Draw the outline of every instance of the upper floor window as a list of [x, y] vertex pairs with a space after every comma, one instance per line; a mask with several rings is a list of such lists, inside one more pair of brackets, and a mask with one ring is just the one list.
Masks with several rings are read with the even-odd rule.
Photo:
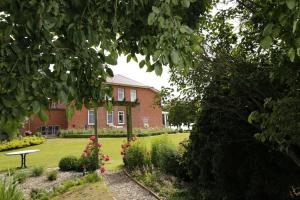
[[113, 124], [113, 112], [108, 112], [107, 110], [107, 124]]
[[118, 111], [118, 124], [124, 124], [125, 122], [125, 115], [124, 111]]
[[94, 125], [95, 123], [95, 114], [94, 110], [88, 110], [88, 125]]
[[131, 102], [135, 102], [137, 98], [137, 94], [136, 90], [132, 89], [130, 91], [130, 96]]
[[118, 101], [124, 101], [125, 95], [125, 93], [124, 88], [118, 88]]

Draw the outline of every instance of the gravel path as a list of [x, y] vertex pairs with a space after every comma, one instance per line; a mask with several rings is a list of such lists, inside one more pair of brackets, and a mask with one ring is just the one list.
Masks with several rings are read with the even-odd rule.
[[119, 171], [115, 172], [108, 172], [104, 174], [104, 179], [106, 184], [113, 196], [115, 200], [157, 200], [155, 197], [146, 190], [138, 185], [128, 177], [127, 177], [123, 171]]

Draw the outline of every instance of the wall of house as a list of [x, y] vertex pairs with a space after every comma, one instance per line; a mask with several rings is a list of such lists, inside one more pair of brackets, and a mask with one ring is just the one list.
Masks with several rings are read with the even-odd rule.
[[[144, 128], [144, 121], [148, 121], [149, 127], [163, 127], [162, 120], [162, 109], [158, 106], [154, 106], [154, 102], [156, 93], [152, 90], [147, 88], [136, 88], [125, 86], [113, 86], [113, 96], [115, 100], [117, 100], [118, 94], [118, 88], [124, 88], [125, 92], [125, 97], [126, 101], [130, 101], [130, 90], [134, 88], [137, 92], [137, 97], [140, 104], [132, 108], [132, 120], [134, 128]], [[84, 107], [81, 111], [76, 111], [72, 119], [68, 123], [68, 128], [73, 128], [80, 129], [88, 127], [93, 127], [88, 124], [88, 109]], [[122, 127], [126, 128], [126, 106], [113, 106], [113, 125], [115, 126]], [[107, 110], [101, 106], [98, 110], [98, 128], [107, 128], [111, 126], [107, 124]], [[118, 124], [118, 111], [124, 111], [125, 124]]]
[[[118, 88], [124, 88], [125, 92], [125, 97], [126, 101], [130, 101], [130, 89], [135, 89], [137, 92], [137, 97], [140, 104], [132, 108], [132, 120], [134, 128], [144, 128], [145, 122], [149, 121], [148, 122], [149, 127], [163, 127], [162, 118], [162, 109], [158, 106], [154, 106], [154, 103], [156, 92], [148, 88], [136, 88], [125, 86], [113, 86], [113, 96], [115, 100], [117, 100], [118, 94]], [[66, 114], [64, 109], [52, 109], [47, 112], [49, 119], [47, 122], [43, 122], [36, 116], [31, 118], [30, 123], [25, 124], [24, 130], [28, 130], [35, 131], [41, 126], [50, 125], [59, 125], [63, 129], [80, 129], [91, 128], [92, 126], [88, 124], [88, 109], [84, 106], [81, 111], [75, 111], [75, 112], [71, 120], [67, 121]], [[126, 128], [126, 106], [113, 106], [113, 126], [123, 127]], [[107, 110], [101, 106], [98, 110], [98, 128], [107, 128], [111, 126], [107, 124]], [[125, 124], [118, 124], [118, 111], [124, 111]]]
[[46, 113], [48, 116], [48, 121], [45, 122], [41, 121], [39, 117], [38, 116], [34, 116], [29, 119], [29, 120], [25, 125], [23, 129], [24, 131], [29, 130], [33, 132], [37, 131], [42, 126], [55, 125], [59, 125], [62, 129], [66, 129], [68, 127], [67, 125], [67, 121], [66, 116], [65, 109], [53, 109], [50, 111], [46, 111]]

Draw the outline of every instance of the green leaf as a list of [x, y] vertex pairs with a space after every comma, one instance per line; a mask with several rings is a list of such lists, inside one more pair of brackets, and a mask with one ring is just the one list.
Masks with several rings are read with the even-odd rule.
[[150, 63], [148, 66], [147, 64], [147, 72], [152, 72], [155, 68], [154, 64], [151, 65]]
[[300, 48], [297, 48], [297, 54], [300, 58]]
[[68, 121], [72, 119], [75, 109], [74, 106], [68, 106], [66, 109], [66, 117]]
[[267, 24], [263, 31], [263, 36], [266, 36], [271, 34], [273, 29], [273, 23], [268, 23], [270, 24]]
[[293, 33], [295, 33], [296, 32], [298, 20], [295, 20], [293, 23]]
[[293, 9], [295, 8], [296, 4], [296, 0], [286, 0], [287, 7], [292, 10]]
[[35, 100], [32, 104], [32, 108], [34, 113], [38, 113], [39, 112], [41, 108], [40, 109], [40, 104], [36, 101]]
[[193, 33], [193, 30], [188, 27], [189, 26], [184, 25], [180, 27], [180, 32], [183, 33], [189, 33], [189, 34]]
[[187, 8], [190, 6], [190, 1], [188, 0], [181, 0], [182, 5]]
[[154, 6], [152, 6], [152, 11], [157, 14], [159, 14], [160, 10], [160, 9]]
[[180, 60], [179, 54], [177, 50], [173, 50], [171, 53], [171, 59], [174, 65], [175, 63], [175, 65], [179, 64]]
[[295, 55], [295, 49], [294, 48], [290, 48], [288, 52], [288, 55], [292, 63], [293, 61], [294, 63]]
[[131, 59], [131, 55], [130, 53], [127, 57], [127, 63], [129, 63]]
[[106, 71], [109, 76], [112, 77], [114, 76], [114, 74], [111, 68], [107, 67], [106, 66]]
[[148, 19], [148, 25], [153, 25], [155, 18], [155, 14], [153, 12], [149, 14]]
[[143, 68], [146, 63], [145, 60], [143, 60], [139, 63], [139, 67], [142, 68]]
[[155, 69], [155, 72], [157, 76], [161, 76], [162, 74], [163, 69], [161, 64], [159, 63], [158, 63], [154, 65]]
[[256, 119], [258, 115], [258, 112], [256, 111], [255, 111], [251, 112], [251, 113], [248, 117], [248, 123], [252, 124]]
[[40, 110], [40, 112], [38, 114], [39, 118], [44, 122], [48, 121], [48, 117], [46, 113], [42, 110]]
[[118, 56], [116, 52], [112, 52], [110, 55], [105, 57], [105, 62], [108, 64], [113, 65], [117, 65], [117, 60]]
[[272, 43], [272, 38], [270, 36], [266, 36], [266, 38], [265, 36], [261, 42], [261, 44], [262, 48], [266, 49], [270, 48], [270, 47]]

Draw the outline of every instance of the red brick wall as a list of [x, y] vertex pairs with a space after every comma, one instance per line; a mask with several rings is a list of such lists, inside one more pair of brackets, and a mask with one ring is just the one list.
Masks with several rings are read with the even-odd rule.
[[[148, 118], [148, 122], [150, 127], [163, 127], [162, 120], [162, 111], [160, 107], [154, 105], [154, 103], [156, 92], [150, 89], [146, 88], [136, 88], [121, 86], [113, 86], [114, 89], [113, 94], [114, 99], [117, 100], [118, 94], [118, 88], [125, 88], [125, 97], [126, 101], [130, 101], [130, 89], [135, 89], [137, 92], [137, 97], [140, 104], [132, 108], [132, 119], [134, 128], [143, 128], [144, 124], [143, 122], [144, 118]], [[88, 111], [85, 107], [80, 111], [76, 111], [73, 117], [68, 124], [68, 128], [79, 128], [77, 129], [85, 128], [86, 125], [88, 125]], [[114, 126], [122, 126], [125, 128], [127, 123], [126, 120], [126, 110], [125, 106], [113, 106], [113, 112]], [[104, 108], [98, 108], [98, 127], [105, 128], [109, 127], [106, 122], [107, 122], [107, 110]], [[124, 111], [125, 123], [124, 125], [118, 124], [118, 111]]]
[[[155, 96], [156, 92], [148, 88], [136, 88], [121, 86], [113, 86], [114, 89], [113, 94], [115, 101], [117, 98], [118, 88], [125, 88], [125, 97], [126, 101], [130, 101], [130, 89], [135, 89], [137, 92], [137, 97], [140, 104], [132, 108], [132, 120], [134, 128], [144, 128], [144, 119], [148, 119], [148, 123], [150, 127], [163, 127], [162, 120], [162, 111], [160, 107], [154, 105]], [[33, 117], [30, 124], [30, 130], [34, 131], [38, 128], [43, 125], [60, 125], [62, 129], [70, 128], [83, 129], [86, 127], [92, 127], [88, 125], [88, 112], [87, 108], [83, 107], [81, 111], [76, 111], [73, 116], [71, 120], [67, 121], [66, 118], [65, 110], [51, 110], [48, 112], [49, 118], [48, 122], [43, 122], [37, 117]], [[126, 108], [123, 106], [113, 106], [113, 112], [114, 126], [122, 126], [125, 128], [127, 123], [126, 120]], [[98, 109], [98, 127], [105, 128], [109, 127], [106, 122], [107, 122], [107, 112], [105, 108], [102, 107]], [[118, 124], [118, 111], [124, 111], [125, 125]], [[29, 125], [28, 123], [24, 129], [29, 129]]]
[[39, 126], [52, 125], [59, 125], [62, 129], [66, 129], [67, 127], [67, 122], [65, 110], [59, 109], [53, 109], [55, 110], [47, 111], [46, 113], [48, 116], [48, 121], [46, 122], [41, 121], [39, 117], [37, 116], [32, 116], [28, 123], [25, 124], [24, 130], [30, 130], [34, 132], [38, 130], [41, 127]]

